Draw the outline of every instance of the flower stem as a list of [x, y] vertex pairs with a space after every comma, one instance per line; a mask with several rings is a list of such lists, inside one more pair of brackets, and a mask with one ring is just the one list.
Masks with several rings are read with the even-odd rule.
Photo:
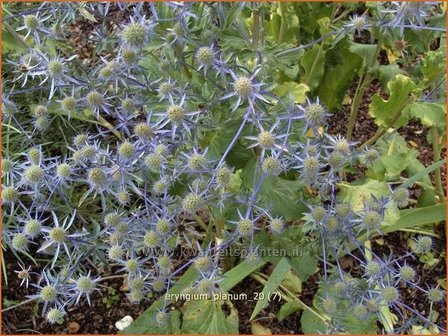
[[[440, 160], [441, 152], [441, 147], [439, 141], [440, 137], [436, 125], [431, 128], [432, 141], [433, 151], [433, 158], [434, 162], [438, 162]], [[435, 173], [435, 187], [436, 191], [440, 198], [441, 203], [445, 203], [445, 197], [443, 187], [441, 172], [441, 168], [440, 167], [435, 170], [434, 175]]]

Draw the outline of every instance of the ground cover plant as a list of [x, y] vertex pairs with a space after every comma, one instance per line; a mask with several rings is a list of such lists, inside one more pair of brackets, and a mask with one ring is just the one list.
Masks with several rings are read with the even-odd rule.
[[119, 321], [117, 327], [127, 334], [348, 333], [381, 334], [389, 333], [428, 334], [446, 333], [445, 215], [446, 71], [446, 2], [407, 2], [181, 3], [107, 2], [73, 3], [3, 3], [2, 34], [2, 300], [4, 333], [116, 333], [115, 322], [130, 314], [134, 322]]

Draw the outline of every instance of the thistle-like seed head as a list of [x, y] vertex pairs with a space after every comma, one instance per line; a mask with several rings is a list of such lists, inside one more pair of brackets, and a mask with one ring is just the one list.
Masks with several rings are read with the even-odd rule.
[[399, 293], [398, 291], [395, 287], [391, 286], [387, 286], [381, 289], [381, 296], [386, 303], [391, 303], [399, 299]]
[[322, 206], [317, 206], [313, 208], [311, 212], [311, 217], [312, 217], [314, 221], [319, 222], [323, 221], [326, 217], [327, 213], [326, 209]]
[[170, 121], [174, 123], [178, 123], [182, 121], [185, 115], [185, 112], [182, 106], [178, 105], [173, 105], [169, 106], [166, 112], [167, 116]]
[[122, 257], [124, 253], [124, 252], [123, 248], [119, 245], [115, 245], [111, 246], [108, 252], [108, 255], [110, 259], [115, 260], [120, 260]]
[[164, 95], [168, 95], [169, 94], [173, 91], [174, 87], [172, 83], [168, 82], [164, 82], [160, 84], [159, 88], [159, 92]]
[[410, 281], [414, 279], [416, 275], [416, 273], [414, 269], [411, 267], [406, 265], [400, 268], [400, 278], [405, 281]]
[[305, 119], [309, 122], [314, 125], [321, 123], [324, 120], [325, 116], [325, 108], [321, 105], [317, 103], [313, 103], [308, 105], [305, 109]]
[[185, 196], [182, 202], [182, 210], [189, 213], [195, 213], [199, 210], [204, 206], [204, 202], [200, 195], [197, 194], [193, 192], [191, 192]]
[[171, 233], [171, 226], [170, 222], [166, 219], [162, 219], [164, 218], [160, 219], [159, 219], [156, 224], [156, 231], [160, 236], [165, 237]]
[[33, 184], [37, 183], [42, 182], [44, 176], [44, 172], [42, 168], [37, 165], [32, 165], [28, 167], [24, 170], [23, 176], [24, 180], [29, 183]]
[[19, 193], [17, 189], [12, 186], [8, 186], [10, 187], [5, 187], [2, 191], [2, 202], [5, 203], [12, 203], [18, 200], [19, 196]]
[[285, 227], [285, 223], [282, 219], [278, 218], [275, 218], [271, 220], [269, 227], [271, 232], [275, 234], [279, 234], [282, 233]]
[[152, 284], [152, 287], [155, 292], [162, 292], [166, 287], [165, 280], [162, 278], [157, 278], [159, 279], [155, 279]]
[[104, 103], [104, 99], [102, 95], [97, 91], [93, 90], [88, 93], [86, 97], [87, 103], [91, 108], [95, 108], [99, 107]]
[[423, 254], [427, 253], [431, 250], [432, 244], [432, 238], [428, 236], [420, 236], [415, 243], [414, 252], [418, 254]]
[[129, 24], [125, 26], [122, 32], [122, 36], [125, 43], [126, 44], [131, 47], [135, 47], [139, 48], [141, 47], [147, 42], [148, 38], [148, 33], [146, 28], [143, 24], [134, 22]]
[[137, 64], [139, 60], [139, 58], [138, 53], [134, 50], [130, 48], [127, 48], [123, 50], [122, 55], [122, 59], [124, 63], [128, 66], [132, 66]]
[[163, 157], [167, 157], [169, 153], [168, 147], [167, 146], [163, 144], [160, 144], [155, 147], [154, 152], [162, 156]]
[[160, 241], [159, 237], [155, 231], [151, 230], [145, 233], [143, 241], [145, 247], [150, 248], [155, 248], [160, 245]]
[[46, 316], [46, 320], [51, 324], [62, 323], [64, 318], [65, 314], [64, 312], [56, 308], [52, 308], [47, 312]]
[[37, 235], [41, 233], [42, 225], [40, 221], [34, 219], [30, 219], [30, 220], [26, 222], [24, 230], [25, 234], [31, 237], [35, 237]]
[[428, 298], [430, 301], [435, 303], [440, 302], [445, 299], [445, 296], [443, 291], [437, 288], [432, 288], [430, 289], [429, 289], [427, 294]]
[[23, 21], [26, 28], [32, 31], [36, 30], [38, 28], [39, 24], [39, 22], [36, 16], [32, 15], [25, 15], [23, 19], [25, 21]]
[[28, 241], [27, 237], [23, 234], [22, 233], [18, 233], [16, 234], [15, 234], [12, 240], [12, 246], [15, 250], [22, 251], [26, 250], [26, 249], [28, 245]]
[[273, 134], [268, 131], [261, 131], [258, 136], [258, 142], [261, 148], [269, 149], [273, 147], [275, 143], [275, 139]]
[[221, 186], [225, 188], [228, 188], [230, 184], [231, 180], [231, 171], [228, 166], [225, 165], [218, 169], [215, 176], [217, 183]]
[[187, 164], [190, 169], [195, 170], [199, 170], [205, 165], [206, 161], [206, 160], [202, 155], [195, 153], [188, 158], [188, 162]]
[[48, 115], [48, 111], [46, 106], [42, 105], [37, 105], [34, 109], [34, 115], [36, 118], [46, 116]]
[[362, 304], [358, 304], [354, 306], [353, 311], [354, 316], [359, 319], [362, 320], [366, 318], [368, 314], [368, 311], [366, 307]]
[[39, 295], [41, 299], [42, 300], [46, 302], [53, 302], [56, 300], [57, 296], [57, 291], [55, 287], [51, 285], [46, 285], [48, 286], [43, 287], [40, 292]]
[[197, 52], [196, 54], [196, 58], [199, 64], [204, 65], [210, 65], [213, 63], [214, 59], [214, 52], [212, 48], [208, 47], [200, 47]]
[[143, 300], [144, 296], [143, 292], [140, 290], [133, 289], [127, 294], [127, 298], [128, 298], [130, 302], [135, 304], [139, 303]]
[[255, 227], [255, 225], [253, 221], [247, 218], [246, 218], [239, 220], [239, 222], [237, 224], [237, 231], [241, 237], [249, 237], [253, 234]]
[[210, 258], [206, 256], [199, 256], [201, 257], [197, 257], [194, 262], [194, 266], [196, 269], [197, 270], [203, 273], [209, 271], [212, 265], [212, 262]]
[[142, 123], [138, 123], [134, 128], [134, 134], [140, 139], [146, 141], [148, 141], [152, 139], [154, 135], [154, 133], [151, 127], [144, 122], [140, 122]]
[[86, 294], [90, 293], [94, 290], [95, 286], [94, 282], [88, 277], [86, 276], [81, 276], [76, 282], [76, 286], [79, 292], [80, 291], [82, 293], [86, 293]]
[[62, 75], [62, 74], [64, 70], [64, 66], [62, 62], [58, 60], [51, 60], [48, 64], [48, 72], [51, 77], [55, 77], [56, 78]]
[[245, 77], [239, 77], [235, 79], [233, 86], [234, 91], [240, 96], [240, 97], [245, 98], [249, 97], [252, 94], [253, 90], [253, 86], [252, 82], [249, 78]]
[[125, 263], [125, 267], [128, 272], [132, 274], [136, 273], [139, 268], [139, 264], [137, 260], [135, 259], [128, 259]]
[[262, 171], [268, 174], [274, 175], [278, 175], [279, 174], [281, 170], [281, 166], [280, 163], [275, 157], [269, 156], [264, 159], [262, 163]]
[[67, 179], [71, 176], [72, 172], [72, 168], [69, 164], [65, 163], [62, 163], [57, 166], [56, 171], [57, 176], [63, 179]]
[[99, 167], [95, 167], [90, 170], [88, 174], [88, 178], [89, 182], [94, 188], [101, 187], [107, 182], [107, 176], [103, 169]]
[[68, 97], [63, 98], [61, 102], [61, 107], [63, 111], [68, 112], [72, 112], [76, 110], [77, 108], [77, 100], [73, 97], [72, 96], [68, 96]]
[[369, 261], [365, 266], [365, 272], [368, 277], [376, 277], [381, 274], [382, 270], [382, 267], [378, 262], [374, 261]]
[[67, 233], [66, 232], [63, 228], [57, 227], [53, 227], [49, 232], [49, 236], [52, 241], [56, 243], [62, 243], [66, 238]]
[[119, 146], [118, 151], [119, 155], [124, 158], [130, 160], [128, 159], [132, 159], [135, 155], [136, 151], [134, 145], [131, 143], [127, 141], [126, 141]]
[[407, 189], [403, 188], [400, 187], [394, 191], [392, 195], [392, 199], [395, 201], [398, 206], [398, 207], [403, 208], [407, 206], [409, 202], [409, 192]]

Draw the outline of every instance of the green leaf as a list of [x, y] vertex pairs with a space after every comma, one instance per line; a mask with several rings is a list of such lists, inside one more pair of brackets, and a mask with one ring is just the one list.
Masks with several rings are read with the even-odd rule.
[[395, 63], [391, 64], [383, 65], [378, 65], [369, 69], [369, 72], [375, 75], [375, 77], [379, 78], [380, 81], [382, 85], [382, 87], [387, 88], [387, 86], [388, 82], [394, 80], [396, 76], [400, 74], [405, 75], [406, 73]]
[[351, 42], [350, 48], [349, 48], [351, 52], [356, 54], [362, 58], [363, 66], [363, 68], [368, 65], [370, 65], [374, 63], [374, 59], [376, 51], [377, 45], [363, 44], [362, 44]]
[[283, 257], [278, 263], [275, 268], [272, 272], [262, 291], [263, 295], [260, 295], [261, 300], [258, 300], [253, 312], [249, 320], [253, 320], [253, 319], [267, 304], [271, 294], [276, 291], [278, 287], [284, 279], [286, 275], [291, 268], [290, 264], [287, 257]]
[[424, 126], [429, 127], [437, 127], [441, 132], [446, 133], [446, 108], [445, 104], [440, 103], [422, 102], [416, 102], [409, 105], [405, 108], [404, 113], [410, 118], [414, 119], [418, 119]]
[[401, 184], [401, 187], [406, 188], [410, 187], [411, 186], [416, 182], [420, 180], [425, 176], [426, 176], [433, 171], [441, 167], [446, 163], [446, 159], [443, 159], [429, 166], [424, 169], [419, 171], [414, 175], [406, 180], [405, 182]]
[[316, 258], [312, 256], [308, 253], [306, 254], [304, 253], [303, 255], [291, 257], [290, 262], [295, 272], [303, 283], [312, 275], [317, 272], [317, 267], [318, 263]]
[[325, 52], [322, 46], [318, 45], [314, 45], [314, 46], [304, 53], [300, 60], [301, 65], [304, 68], [305, 74], [302, 79], [302, 82], [308, 85], [308, 87], [312, 90], [318, 87], [324, 74], [325, 68]]
[[294, 102], [300, 104], [300, 103], [304, 103], [306, 98], [306, 93], [310, 91], [309, 87], [305, 84], [299, 84], [295, 82], [284, 82], [284, 83], [277, 86], [273, 91], [276, 94], [281, 98], [290, 96], [291, 94], [294, 99]]
[[323, 101], [330, 112], [336, 111], [341, 105], [347, 90], [352, 83], [353, 79], [360, 67], [362, 60], [359, 56], [348, 49], [348, 42], [344, 39], [338, 43], [330, 50], [325, 54], [325, 72], [318, 89], [318, 96]]
[[[183, 313], [182, 324], [182, 333], [187, 334], [210, 334], [214, 335], [223, 334], [238, 334], [238, 313], [230, 301], [222, 302], [223, 301], [203, 300], [193, 300], [186, 302], [182, 308]], [[226, 316], [222, 308], [225, 304], [230, 312], [228, 316]]]
[[[390, 192], [386, 182], [383, 182], [371, 179], [367, 179], [362, 183], [361, 181], [351, 184], [347, 184], [343, 183], [339, 184], [340, 191], [337, 197], [343, 202], [351, 204], [354, 211], [359, 211], [363, 210], [365, 202], [372, 200], [372, 196], [377, 198], [389, 196]], [[392, 203], [386, 208], [383, 225], [385, 226], [395, 222], [399, 219], [400, 214], [396, 205]]]
[[[170, 303], [172, 301], [167, 300], [163, 297], [155, 302], [130, 325], [121, 332], [125, 334], [173, 334], [172, 329], [175, 324], [172, 326], [171, 322], [166, 325], [161, 326], [154, 323], [155, 316], [159, 310], [161, 310], [165, 305]], [[197, 273], [194, 268], [189, 268], [185, 273], [169, 291], [167, 294], [180, 294], [184, 288], [189, 287], [195, 280], [197, 276]]]
[[294, 300], [295, 301], [291, 301], [287, 302], [281, 306], [279, 311], [277, 314], [277, 318], [280, 322], [290, 315], [302, 309], [303, 309], [303, 307], [299, 302]]
[[414, 228], [428, 224], [437, 223], [446, 220], [446, 204], [440, 204], [421, 208], [408, 209], [400, 211], [400, 219], [390, 225], [386, 226], [382, 229], [382, 233], [389, 233], [403, 229]]
[[262, 260], [257, 264], [253, 265], [245, 262], [241, 262], [241, 263], [224, 274], [224, 280], [220, 284], [221, 289], [226, 292], [231, 290], [235, 286], [252, 273], [266, 264], [267, 260]]
[[306, 334], [326, 334], [326, 326], [324, 322], [324, 321], [308, 310], [304, 310], [302, 314], [300, 322], [301, 322], [301, 328], [303, 333]]
[[[301, 218], [302, 213], [306, 211], [306, 207], [298, 202], [300, 191], [303, 188], [299, 180], [289, 180], [276, 176], [268, 176], [263, 182], [258, 194], [259, 205], [269, 209], [272, 215], [282, 217], [286, 220], [293, 220]], [[245, 188], [252, 189], [254, 176], [256, 172], [257, 159], [255, 157], [250, 160], [248, 160], [241, 174], [242, 184]]]
[[422, 59], [422, 65], [420, 69], [423, 75], [424, 82], [430, 82], [442, 76], [446, 73], [446, 55], [445, 48], [441, 48], [434, 51], [427, 51]]
[[379, 126], [390, 127], [397, 127], [403, 126], [406, 122], [406, 118], [402, 114], [394, 123], [394, 116], [402, 111], [409, 102], [409, 95], [415, 87], [415, 83], [408, 77], [403, 75], [397, 75], [393, 81], [389, 81], [387, 85], [390, 94], [388, 100], [383, 99], [379, 94], [375, 94], [372, 98], [372, 102], [369, 106], [369, 114], [375, 119], [375, 123]]

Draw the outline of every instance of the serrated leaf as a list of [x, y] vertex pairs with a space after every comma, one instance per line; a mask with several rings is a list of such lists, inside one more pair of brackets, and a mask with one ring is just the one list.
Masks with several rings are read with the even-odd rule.
[[415, 87], [415, 83], [408, 77], [403, 75], [397, 75], [394, 80], [388, 82], [387, 86], [390, 93], [389, 99], [383, 99], [379, 94], [375, 94], [372, 98], [372, 102], [369, 106], [369, 114], [374, 118], [375, 122], [378, 126], [388, 127], [398, 127], [403, 126], [406, 122], [406, 117], [402, 114], [394, 123], [394, 116], [402, 111], [409, 102], [409, 95]]
[[429, 127], [437, 127], [441, 132], [446, 133], [446, 108], [445, 104], [438, 103], [424, 102], [416, 102], [409, 105], [405, 108], [404, 113], [410, 118], [419, 120], [424, 126]]

